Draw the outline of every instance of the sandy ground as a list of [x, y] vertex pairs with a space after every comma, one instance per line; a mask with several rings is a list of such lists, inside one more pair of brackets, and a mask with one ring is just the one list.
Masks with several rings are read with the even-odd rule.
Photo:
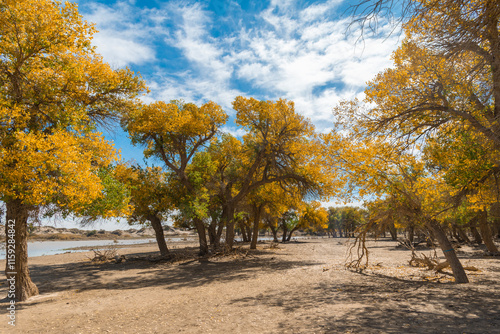
[[[345, 269], [346, 239], [323, 239], [295, 241], [272, 250], [269, 243], [259, 244], [257, 251], [248, 251], [246, 245], [235, 255], [214, 257], [206, 259], [187, 259], [174, 263], [148, 261], [145, 257], [156, 252], [155, 246], [142, 246], [119, 250], [119, 254], [129, 254], [129, 260], [121, 263], [92, 264], [87, 257], [90, 253], [76, 253], [30, 258], [30, 266], [33, 280], [39, 288], [40, 295], [17, 305], [16, 327], [9, 326], [6, 314], [7, 299], [0, 300], [0, 333], [278, 333], [500, 333], [500, 257], [483, 257], [480, 249], [461, 247], [459, 254], [465, 265], [474, 266], [480, 271], [470, 272], [470, 284], [455, 285], [448, 275], [408, 266], [410, 251], [395, 248], [395, 243], [390, 241], [370, 242], [370, 266], [360, 273]], [[177, 244], [172, 252], [180, 254], [194, 254], [194, 249], [181, 251], [186, 244]], [[6, 296], [6, 284], [4, 280], [0, 286], [0, 296]], [[4, 267], [4, 261], [0, 261], [0, 267]]]

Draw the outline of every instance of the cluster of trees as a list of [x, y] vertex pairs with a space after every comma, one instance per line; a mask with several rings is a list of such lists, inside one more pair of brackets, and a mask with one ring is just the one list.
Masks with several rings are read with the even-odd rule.
[[[345, 101], [335, 108], [336, 132], [318, 135], [309, 120], [297, 113], [291, 100], [259, 101], [252, 98], [236, 97], [233, 103], [235, 122], [246, 133], [241, 139], [219, 131], [229, 117], [219, 105], [210, 101], [200, 106], [182, 101], [143, 103], [138, 98], [148, 92], [145, 82], [128, 69], [114, 70], [90, 46], [94, 27], [81, 19], [74, 4], [55, 1], [4, 0], [0, 5], [0, 200], [5, 204], [7, 221], [15, 224], [15, 234], [6, 234], [16, 242], [11, 255], [15, 262], [7, 262], [6, 273], [16, 272], [16, 299], [24, 300], [38, 292], [30, 278], [27, 263], [27, 221], [41, 214], [75, 215], [89, 221], [99, 218], [126, 216], [131, 223], [148, 223], [155, 229], [161, 255], [169, 254], [161, 223], [171, 216], [178, 225], [197, 229], [201, 255], [222, 247], [232, 248], [236, 229], [255, 249], [260, 228], [270, 228], [276, 241], [279, 229], [285, 242], [297, 229], [326, 230], [331, 234], [352, 237], [356, 228], [400, 227], [427, 231], [439, 244], [451, 266], [457, 282], [467, 282], [467, 277], [445, 232], [450, 226], [464, 237], [464, 227], [478, 231], [490, 251], [497, 252], [492, 236], [493, 221], [499, 219], [500, 77], [500, 8], [495, 1], [401, 0], [410, 13], [404, 23], [405, 39], [394, 55], [394, 66], [378, 75], [365, 90], [366, 101]], [[135, 144], [144, 148], [144, 156], [160, 163], [157, 167], [132, 165], [120, 162], [113, 147], [97, 129], [117, 120]], [[318, 201], [334, 196], [367, 198], [368, 211], [354, 208], [322, 208]], [[392, 0], [367, 1], [375, 10], [391, 4]]]
[[[113, 69], [96, 53], [91, 41], [95, 28], [82, 19], [75, 4], [56, 1], [4, 0], [0, 5], [0, 84], [0, 199], [5, 205], [7, 241], [15, 244], [8, 249], [6, 273], [15, 273], [15, 292], [17, 300], [24, 300], [38, 292], [30, 277], [27, 262], [27, 220], [46, 215], [73, 215], [89, 221], [101, 218], [125, 216], [132, 222], [146, 222], [154, 228], [161, 254], [169, 254], [163, 234], [162, 221], [174, 213], [179, 224], [183, 222], [197, 229], [201, 255], [209, 252], [209, 243], [215, 248], [220, 247], [223, 229], [225, 233], [225, 246], [232, 249], [236, 223], [246, 219], [250, 227], [245, 234], [255, 249], [259, 228], [265, 219], [272, 228], [282, 228], [289, 237], [298, 228], [309, 226], [322, 228], [327, 217], [314, 199], [326, 198], [334, 187], [321, 162], [313, 125], [295, 111], [293, 101], [261, 101], [237, 96], [232, 107], [237, 111], [236, 122], [246, 133], [242, 140], [219, 131], [229, 116], [213, 101], [199, 106], [181, 101], [142, 103], [138, 97], [148, 92], [145, 82], [128, 69]], [[144, 167], [119, 163], [117, 153], [98, 129], [119, 120], [135, 144], [144, 146], [144, 156], [161, 162], [161, 167]], [[15, 233], [8, 232], [13, 223]]]
[[[404, 39], [400, 48], [393, 53], [394, 66], [375, 76], [365, 91], [365, 101], [345, 101], [334, 110], [339, 126], [350, 134], [332, 133], [324, 137], [333, 163], [344, 173], [349, 195], [354, 191], [362, 197], [369, 194], [371, 198], [367, 204], [370, 214], [366, 228], [395, 227], [423, 230], [438, 242], [453, 271], [457, 283], [468, 282], [467, 277], [445, 232], [450, 228], [465, 237], [464, 229], [469, 228], [476, 237], [478, 227], [489, 252], [499, 252], [492, 239], [492, 228], [498, 234], [497, 222], [500, 193], [498, 178], [500, 171], [500, 8], [497, 1], [483, 0], [462, 1], [436, 0], [415, 1], [405, 0], [400, 2], [408, 15], [403, 19]], [[391, 7], [392, 1], [363, 1], [364, 8], [371, 8], [371, 14], [376, 15]], [[360, 22], [369, 23], [369, 19]]]
[[[122, 114], [122, 126], [130, 135], [134, 143], [145, 147], [144, 153], [146, 157], [153, 157], [162, 163], [162, 168], [117, 165], [117, 179], [131, 186], [131, 199], [134, 213], [129, 217], [130, 222], [150, 222], [157, 232], [158, 240], [164, 243], [163, 233], [160, 221], [172, 216], [177, 225], [196, 229], [199, 239], [200, 255], [208, 254], [210, 248], [219, 249], [224, 231], [225, 241], [224, 246], [231, 250], [234, 240], [235, 228], [239, 229], [244, 240], [251, 241], [251, 248], [256, 248], [259, 229], [267, 224], [275, 235], [278, 228], [283, 228], [284, 241], [288, 240], [295, 230], [308, 227], [321, 228], [326, 222], [326, 211], [316, 202], [307, 201], [313, 197], [325, 198], [333, 187], [327, 168], [322, 167], [316, 147], [317, 141], [312, 124], [306, 119], [295, 112], [293, 103], [283, 100], [273, 101], [258, 101], [252, 98], [237, 97], [232, 106], [237, 112], [235, 122], [247, 131], [241, 140], [227, 133], [219, 133], [219, 128], [227, 119], [226, 113], [215, 103], [209, 102], [199, 107], [193, 104], [180, 101], [158, 102], [132, 109]], [[165, 245], [159, 245], [163, 255], [169, 253]]]
[[368, 211], [358, 207], [351, 207], [348, 206], [344, 207], [332, 207], [328, 208], [328, 225], [326, 231], [328, 236], [337, 237], [344, 237], [351, 238], [356, 236], [358, 229], [366, 224], [368, 217]]

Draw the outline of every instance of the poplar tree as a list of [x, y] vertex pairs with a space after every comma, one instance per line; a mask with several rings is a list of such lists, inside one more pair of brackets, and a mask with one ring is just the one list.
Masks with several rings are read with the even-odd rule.
[[118, 118], [120, 111], [133, 107], [137, 95], [145, 88], [145, 84], [128, 69], [113, 70], [91, 46], [92, 35], [97, 31], [92, 25], [82, 20], [76, 4], [45, 0], [34, 1], [22, 0], [1, 0], [0, 8], [0, 198], [6, 205], [6, 229], [14, 225], [14, 233], [7, 233], [7, 239], [13, 237], [15, 248], [8, 243], [6, 273], [8, 277], [15, 276], [15, 295], [17, 300], [25, 300], [39, 291], [29, 276], [27, 248], [27, 228], [28, 220], [38, 207], [49, 205], [68, 211], [78, 212], [103, 195], [99, 170], [110, 165], [116, 158], [116, 152], [113, 147], [96, 128]]

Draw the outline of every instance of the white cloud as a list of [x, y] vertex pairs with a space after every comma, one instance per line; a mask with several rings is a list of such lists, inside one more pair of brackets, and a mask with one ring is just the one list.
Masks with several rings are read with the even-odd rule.
[[181, 6], [174, 9], [181, 16], [181, 23], [175, 33], [175, 39], [174, 44], [183, 51], [187, 59], [199, 66], [209, 68], [214, 66], [221, 66], [222, 64], [218, 58], [222, 55], [222, 51], [210, 41], [211, 37], [206, 33], [207, 26], [210, 21], [208, 14], [202, 8], [200, 4], [196, 4], [191, 6]]
[[247, 131], [241, 128], [234, 129], [227, 126], [225, 126], [221, 128], [221, 131], [225, 133], [228, 133], [235, 137], [243, 137], [246, 133], [247, 135]]
[[323, 17], [340, 3], [343, 1], [341, 0], [334, 0], [332, 1], [328, 1], [324, 3], [311, 5], [300, 12], [299, 16], [301, 21], [308, 22], [316, 20]]
[[337, 7], [338, 1], [332, 1], [317, 5], [313, 5], [298, 13], [291, 7], [281, 7], [279, 3], [270, 7], [262, 15], [263, 20], [269, 24], [260, 30], [256, 28], [240, 33], [243, 49], [233, 50], [230, 57], [238, 78], [267, 91], [267, 95], [272, 98], [284, 97], [295, 102], [297, 110], [312, 120], [320, 131], [331, 126], [331, 110], [340, 100], [352, 98], [360, 94], [368, 80], [372, 79], [374, 75], [391, 64], [390, 55], [396, 44], [396, 38], [383, 39], [366, 37], [363, 44], [356, 44], [359, 32], [346, 33], [349, 20], [330, 21], [325, 13]]
[[[102, 55], [105, 61], [116, 67], [124, 67], [133, 64], [143, 64], [147, 62], [151, 62], [155, 60], [155, 51], [152, 43], [148, 43], [151, 34], [155, 24], [161, 22], [158, 17], [159, 13], [149, 10], [137, 10], [128, 3], [124, 2], [118, 2], [113, 8], [102, 4], [92, 3], [89, 7], [89, 12], [84, 16], [87, 21], [95, 23], [98, 31], [94, 36], [93, 43], [97, 48], [98, 53]], [[143, 18], [150, 18], [154, 24], [144, 21]]]
[[[366, 36], [362, 43], [357, 43], [360, 31], [346, 31], [350, 19], [332, 19], [341, 0], [332, 0], [310, 5], [300, 11], [298, 2], [286, 0], [273, 0], [267, 8], [254, 18], [255, 22], [248, 26], [238, 18], [233, 18], [237, 28], [232, 32], [215, 37], [211, 30], [216, 24], [215, 15], [199, 2], [174, 1], [165, 3], [158, 9], [140, 9], [122, 1], [112, 8], [101, 4], [93, 5], [87, 19], [96, 22], [100, 32], [94, 40], [104, 58], [117, 66], [165, 61], [162, 54], [162, 46], [179, 50], [185, 63], [177, 69], [158, 67], [152, 78], [146, 78], [153, 94], [144, 100], [155, 98], [165, 100], [182, 99], [200, 104], [211, 100], [221, 105], [232, 116], [234, 112], [231, 107], [231, 103], [237, 95], [253, 96], [262, 99], [276, 99], [281, 97], [295, 101], [296, 110], [312, 120], [320, 132], [332, 126], [332, 109], [341, 99], [350, 99], [360, 95], [367, 81], [373, 78], [376, 73], [391, 65], [390, 54], [397, 44], [397, 33], [384, 41], [386, 34], [381, 38]], [[166, 44], [155, 45], [159, 41]]]
[[149, 47], [123, 37], [116, 37], [109, 31], [102, 31], [94, 36], [93, 43], [97, 48], [98, 53], [100, 53], [106, 61], [115, 67], [123, 68], [131, 64], [141, 64], [155, 59], [153, 50]]

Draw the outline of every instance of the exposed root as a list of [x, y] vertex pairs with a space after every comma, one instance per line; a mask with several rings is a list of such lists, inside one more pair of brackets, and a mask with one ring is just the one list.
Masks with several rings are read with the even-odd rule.
[[[345, 266], [350, 269], [354, 269], [357, 271], [361, 271], [368, 266], [369, 254], [368, 248], [366, 246], [366, 238], [367, 234], [371, 227], [372, 227], [373, 223], [369, 223], [364, 226], [357, 229], [358, 233], [350, 247], [349, 247]], [[356, 255], [352, 254], [355, 249], [356, 251]]]
[[443, 261], [445, 262], [438, 263], [433, 269], [437, 272], [442, 272], [442, 270], [450, 266], [448, 262], [449, 261]]
[[406, 244], [404, 245], [412, 251], [412, 257], [409, 261], [409, 265], [413, 267], [427, 267], [427, 270], [433, 270], [437, 272], [443, 272], [441, 271], [449, 266], [448, 261], [440, 262], [439, 261], [436, 250], [434, 248], [434, 253], [428, 256], [424, 254], [417, 254], [412, 244]]
[[436, 253], [435, 251], [433, 256], [432, 254], [428, 256], [424, 254], [417, 254], [413, 249], [412, 252], [412, 256], [410, 260], [409, 261], [409, 265], [413, 267], [427, 267], [428, 270], [432, 270], [436, 268], [436, 267], [439, 263], [438, 258]]
[[92, 249], [90, 250], [94, 253], [92, 258], [87, 256], [87, 258], [93, 263], [102, 263], [107, 262], [114, 259], [117, 255], [117, 247], [113, 245], [111, 245], [98, 249]]

